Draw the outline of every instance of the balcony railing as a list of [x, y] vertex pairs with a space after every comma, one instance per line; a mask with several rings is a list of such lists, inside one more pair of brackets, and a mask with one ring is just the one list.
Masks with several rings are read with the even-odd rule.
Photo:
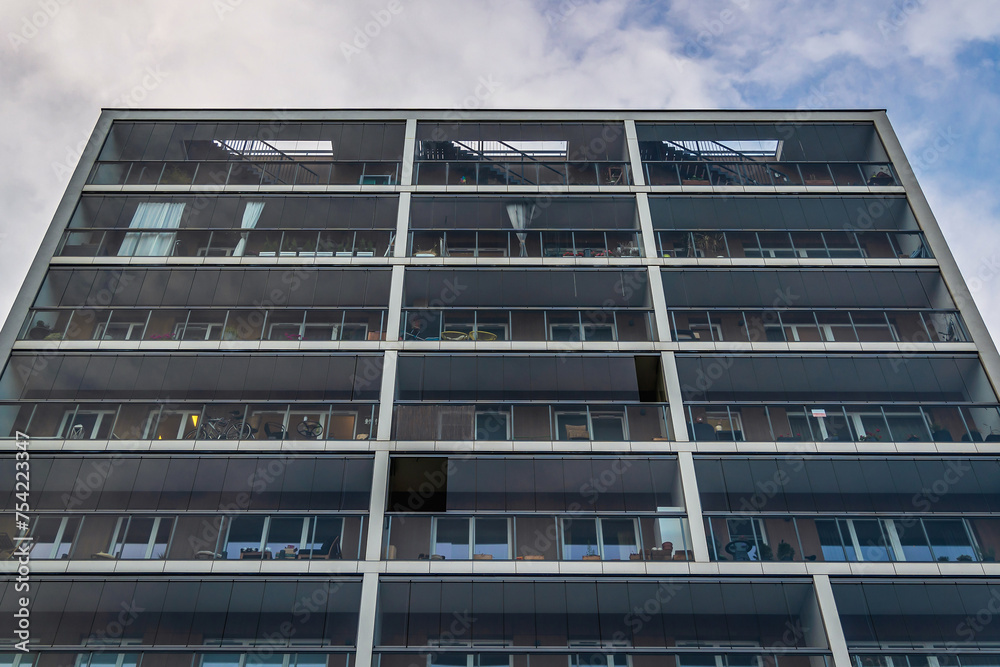
[[377, 406], [369, 403], [318, 404], [314, 403], [196, 404], [102, 403], [44, 402], [0, 405], [0, 435], [13, 438], [18, 430], [38, 439], [47, 438], [77, 440], [216, 440], [229, 439], [304, 440], [356, 440], [374, 437], [377, 421]]
[[606, 404], [592, 402], [588, 404], [544, 404], [536, 403], [514, 404], [461, 404], [453, 403], [431, 404], [396, 404], [393, 437], [399, 440], [475, 440], [492, 441], [515, 440], [612, 441], [644, 441], [667, 440], [671, 438], [668, 406], [662, 403]]
[[[338, 560], [357, 560], [367, 531], [363, 515], [313, 513], [308, 516], [252, 514], [241, 516], [210, 514], [126, 514], [98, 513], [58, 515], [39, 514], [27, 534], [32, 537], [30, 557], [39, 560]], [[13, 517], [0, 519], [1, 528], [6, 534], [15, 535]]]
[[792, 442], [811, 441], [872, 442], [1000, 442], [1000, 409], [995, 406], [949, 406], [886, 404], [873, 403], [859, 405], [814, 404], [810, 405], [770, 404], [741, 405], [707, 404], [687, 406], [688, 429], [691, 439], [699, 441], [765, 441]]
[[514, 162], [463, 160], [448, 161], [438, 160], [418, 160], [414, 166], [415, 184], [422, 185], [523, 185], [529, 186], [586, 185], [632, 185], [630, 163], [605, 161], [583, 162], [536, 161]]
[[56, 255], [67, 257], [194, 257], [209, 258], [232, 257], [307, 257], [311, 258], [348, 257], [383, 257], [388, 255], [393, 242], [394, 233], [389, 231], [315, 230], [275, 230], [235, 231], [231, 229], [218, 230], [154, 229], [127, 228], [123, 229], [76, 229], [65, 232]]
[[643, 256], [640, 233], [634, 231], [620, 230], [543, 231], [535, 230], [520, 231], [467, 229], [463, 230], [418, 230], [410, 233], [409, 255], [416, 257], [490, 257], [601, 258], [634, 258]]
[[711, 560], [754, 561], [859, 562], [995, 562], [1000, 543], [1000, 518], [986, 517], [919, 518], [914, 516], [887, 518], [871, 516], [767, 516], [753, 517], [743, 514], [705, 517], [705, 523], [709, 538]]
[[821, 258], [844, 259], [881, 258], [915, 259], [932, 257], [922, 233], [914, 231], [809, 231], [787, 232], [783, 231], [707, 230], [667, 231], [661, 230], [656, 232], [657, 248], [662, 258]]
[[[674, 650], [667, 652], [660, 648], [645, 646], [641, 652], [631, 653], [621, 645], [594, 639], [588, 646], [562, 649], [547, 646], [542, 653], [509, 653], [507, 649], [495, 649], [490, 652], [464, 652], [458, 647], [443, 648], [436, 646], [428, 653], [376, 651], [373, 657], [375, 667], [410, 667], [414, 665], [427, 665], [460, 667], [646, 667], [833, 667], [832, 655], [827, 654], [793, 652], [784, 647], [780, 653], [771, 653], [759, 648], [747, 648], [733, 652], [691, 647], [681, 651]], [[977, 659], [965, 662], [960, 667], [987, 667], [982, 657], [977, 654]], [[857, 667], [893, 667], [901, 664], [895, 663], [866, 663]], [[959, 667], [956, 663], [943, 661], [939, 664], [951, 667]]]
[[235, 310], [91, 309], [32, 310], [19, 335], [20, 340], [131, 341], [275, 341], [283, 342], [384, 340], [387, 311], [380, 309], [360, 309], [356, 310], [312, 308], [308, 309]]
[[558, 310], [516, 309], [494, 310], [482, 309], [472, 310], [444, 309], [440, 310], [413, 309], [402, 311], [400, 340], [492, 341], [497, 340], [535, 341], [651, 341], [655, 339], [653, 312], [644, 310]]
[[469, 515], [432, 515], [410, 513], [387, 516], [383, 549], [384, 557], [389, 560], [528, 560], [573, 561], [591, 560], [620, 561], [626, 560], [641, 561], [693, 560], [689, 530], [685, 516], [629, 515], [586, 516], [581, 514]]
[[402, 163], [377, 161], [360, 162], [303, 162], [187, 161], [183, 162], [103, 162], [95, 165], [88, 180], [88, 185], [147, 185], [204, 186], [238, 185], [242, 186], [335, 185], [397, 185]]
[[892, 186], [900, 183], [891, 164], [879, 162], [782, 162], [746, 161], [735, 162], [689, 160], [685, 161], [643, 161], [643, 167], [648, 185], [767, 186]]
[[[208, 652], [144, 652], [133, 648], [133, 652], [117, 653], [104, 648], [94, 652], [58, 653], [48, 660], [70, 661], [75, 667], [255, 667], [261, 663], [260, 650], [249, 649], [244, 652], [231, 652], [240, 644], [223, 642], [222, 649], [216, 647]], [[333, 652], [331, 646], [325, 646], [318, 652], [279, 652], [268, 646], [268, 661], [264, 664], [272, 664], [276, 667], [348, 667], [354, 664], [353, 649], [339, 649], [339, 653]], [[43, 652], [30, 654], [0, 654], [0, 663], [8, 667], [40, 667], [48, 663]], [[305, 650], [297, 645], [296, 650]]]
[[769, 310], [748, 311], [714, 309], [710, 310], [674, 310], [669, 312], [673, 338], [677, 341], [718, 342], [914, 342], [965, 342], [970, 340], [957, 311], [898, 311], [823, 309]]

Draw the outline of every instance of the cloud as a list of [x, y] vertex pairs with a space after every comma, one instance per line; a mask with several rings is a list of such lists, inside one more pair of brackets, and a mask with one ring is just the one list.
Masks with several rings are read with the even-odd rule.
[[[941, 3], [922, 0], [897, 0], [889, 4], [852, 0], [734, 0], [719, 3], [570, 0], [537, 1], [383, 0], [352, 2], [237, 0], [108, 0], [98, 4], [72, 0], [7, 0], [0, 9], [0, 78], [4, 83], [0, 145], [6, 158], [0, 167], [0, 277], [8, 288], [0, 297], [0, 313], [9, 307], [68, 181], [65, 165], [88, 138], [102, 106], [171, 107], [334, 107], [787, 108], [887, 108], [910, 158], [925, 156], [941, 133], [953, 128], [961, 137], [933, 161], [919, 160], [918, 171], [961, 265], [979, 261], [982, 247], [1000, 247], [995, 121], [999, 107], [996, 82], [1000, 17], [990, 0]], [[475, 96], [483, 78], [498, 82], [491, 94]], [[990, 303], [989, 323], [1000, 331], [1000, 310]], [[975, 47], [974, 60], [963, 56]]]

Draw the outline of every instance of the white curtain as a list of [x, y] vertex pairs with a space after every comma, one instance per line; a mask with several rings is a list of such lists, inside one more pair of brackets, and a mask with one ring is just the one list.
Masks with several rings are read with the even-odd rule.
[[[129, 229], [175, 229], [179, 228], [185, 204], [181, 203], [140, 203], [129, 225]], [[172, 254], [176, 232], [143, 232], [127, 232], [118, 252], [118, 256], [168, 256]]]
[[[245, 209], [241, 223], [241, 229], [254, 229], [262, 213], [265, 202], [248, 202]], [[243, 256], [248, 236], [248, 232], [243, 232], [233, 254], [235, 256]]]
[[[534, 204], [520, 203], [512, 203], [505, 206], [512, 225], [515, 230], [525, 230], [530, 221], [534, 211]], [[525, 245], [527, 235], [524, 231], [519, 231], [516, 235], [520, 243], [520, 252], [519, 256], [526, 257], [527, 253]]]

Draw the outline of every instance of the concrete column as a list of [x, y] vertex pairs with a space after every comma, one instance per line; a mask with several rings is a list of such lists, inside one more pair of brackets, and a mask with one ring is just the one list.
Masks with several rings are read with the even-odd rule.
[[674, 353], [667, 351], [661, 353], [661, 364], [663, 368], [664, 378], [671, 421], [674, 433], [674, 440], [680, 442], [686, 442], [690, 439], [688, 434], [686, 417], [682, 393]]
[[651, 299], [654, 310], [654, 316], [657, 329], [657, 336], [659, 341], [664, 342], [669, 342], [672, 340], [669, 319], [661, 275], [659, 266], [649, 266], [648, 268]]
[[626, 140], [631, 166], [633, 182], [634, 185], [642, 186], [646, 185], [642, 168], [642, 164], [637, 137], [635, 124], [634, 120], [624, 120], [625, 128]]
[[371, 667], [375, 632], [378, 591], [378, 574], [373, 572], [363, 574], [357, 645], [355, 660], [355, 667]]
[[370, 508], [366, 549], [364, 559], [370, 561], [381, 561], [381, 550], [384, 527], [384, 516], [387, 497], [387, 489], [389, 469], [389, 453], [383, 450], [375, 452], [373, 479], [370, 500]]
[[410, 211], [411, 193], [404, 192], [399, 194], [399, 204], [397, 216], [394, 247], [392, 256], [399, 258], [406, 257], [407, 246], [408, 242], [408, 222]]
[[390, 440], [392, 425], [392, 416], [395, 388], [395, 380], [398, 352], [394, 350], [387, 350], [384, 354], [383, 372], [379, 403], [379, 419], [376, 438], [380, 440]]
[[825, 574], [816, 574], [814, 578], [814, 588], [827, 637], [832, 652], [835, 667], [852, 667], [848, 646], [843, 631], [829, 576]]
[[407, 119], [405, 128], [402, 165], [400, 181], [400, 185], [408, 186], [413, 184], [413, 169], [415, 154], [416, 138], [416, 119]]
[[404, 267], [400, 265], [392, 266], [390, 291], [386, 329], [386, 341], [394, 341], [398, 340], [400, 334], [402, 301], [403, 299]]
[[655, 235], [650, 212], [647, 193], [637, 193], [637, 210], [639, 221], [640, 230], [642, 235], [643, 247], [643, 253], [646, 258], [654, 258], [658, 256]]
[[693, 463], [693, 454], [689, 452], [678, 452], [678, 467], [682, 484], [686, 508], [695, 560], [699, 562], [709, 562], [710, 558], [707, 539]]

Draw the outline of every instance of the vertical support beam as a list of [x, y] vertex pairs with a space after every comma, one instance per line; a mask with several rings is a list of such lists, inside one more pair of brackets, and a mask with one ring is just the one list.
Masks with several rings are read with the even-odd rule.
[[404, 138], [402, 166], [400, 180], [400, 185], [408, 186], [413, 184], [413, 168], [415, 156], [416, 137], [416, 119], [406, 119]]
[[658, 257], [655, 234], [651, 219], [647, 193], [641, 192], [636, 194], [637, 200], [637, 211], [639, 219], [640, 230], [642, 235], [643, 247], [643, 253], [646, 258], [654, 258]]
[[673, 431], [674, 440], [680, 442], [688, 442], [690, 439], [688, 434], [683, 397], [679, 380], [674, 353], [670, 351], [661, 352], [661, 364], [663, 369], [665, 386]]
[[372, 572], [367, 572], [363, 575], [362, 586], [358, 633], [354, 667], [371, 667], [372, 663], [374, 639], [377, 620], [376, 616], [378, 593], [378, 573]]
[[667, 308], [659, 266], [648, 266], [650, 292], [654, 313], [654, 317], [657, 329], [657, 339], [662, 342], [670, 342], [672, 339]]
[[692, 543], [692, 548], [696, 562], [708, 562], [710, 558], [705, 528], [695, 474], [692, 452], [678, 452], [678, 467], [682, 484]]
[[624, 120], [625, 128], [626, 140], [634, 185], [642, 186], [646, 185], [642, 168], [642, 164], [637, 137], [636, 129], [634, 120]]
[[814, 578], [814, 587], [823, 624], [833, 656], [835, 667], [852, 667], [850, 655], [848, 647], [841, 623], [829, 577], [827, 574], [816, 574]]
[[393, 341], [398, 340], [400, 334], [401, 320], [401, 312], [403, 296], [404, 274], [404, 267], [400, 265], [392, 266], [390, 290], [386, 328], [386, 341]]
[[389, 469], [389, 451], [382, 450], [375, 452], [373, 479], [369, 508], [369, 522], [366, 547], [364, 559], [370, 561], [381, 561], [381, 552], [384, 527], [384, 516], [387, 499], [387, 489]]
[[410, 211], [411, 193], [407, 192], [402, 192], [399, 196], [398, 211], [397, 216], [394, 247], [392, 256], [399, 258], [406, 257], [408, 241], [408, 222]]
[[381, 440], [390, 440], [392, 425], [392, 417], [395, 388], [395, 380], [398, 354], [397, 350], [386, 350], [384, 356], [383, 371], [379, 402], [379, 418], [376, 439]]

